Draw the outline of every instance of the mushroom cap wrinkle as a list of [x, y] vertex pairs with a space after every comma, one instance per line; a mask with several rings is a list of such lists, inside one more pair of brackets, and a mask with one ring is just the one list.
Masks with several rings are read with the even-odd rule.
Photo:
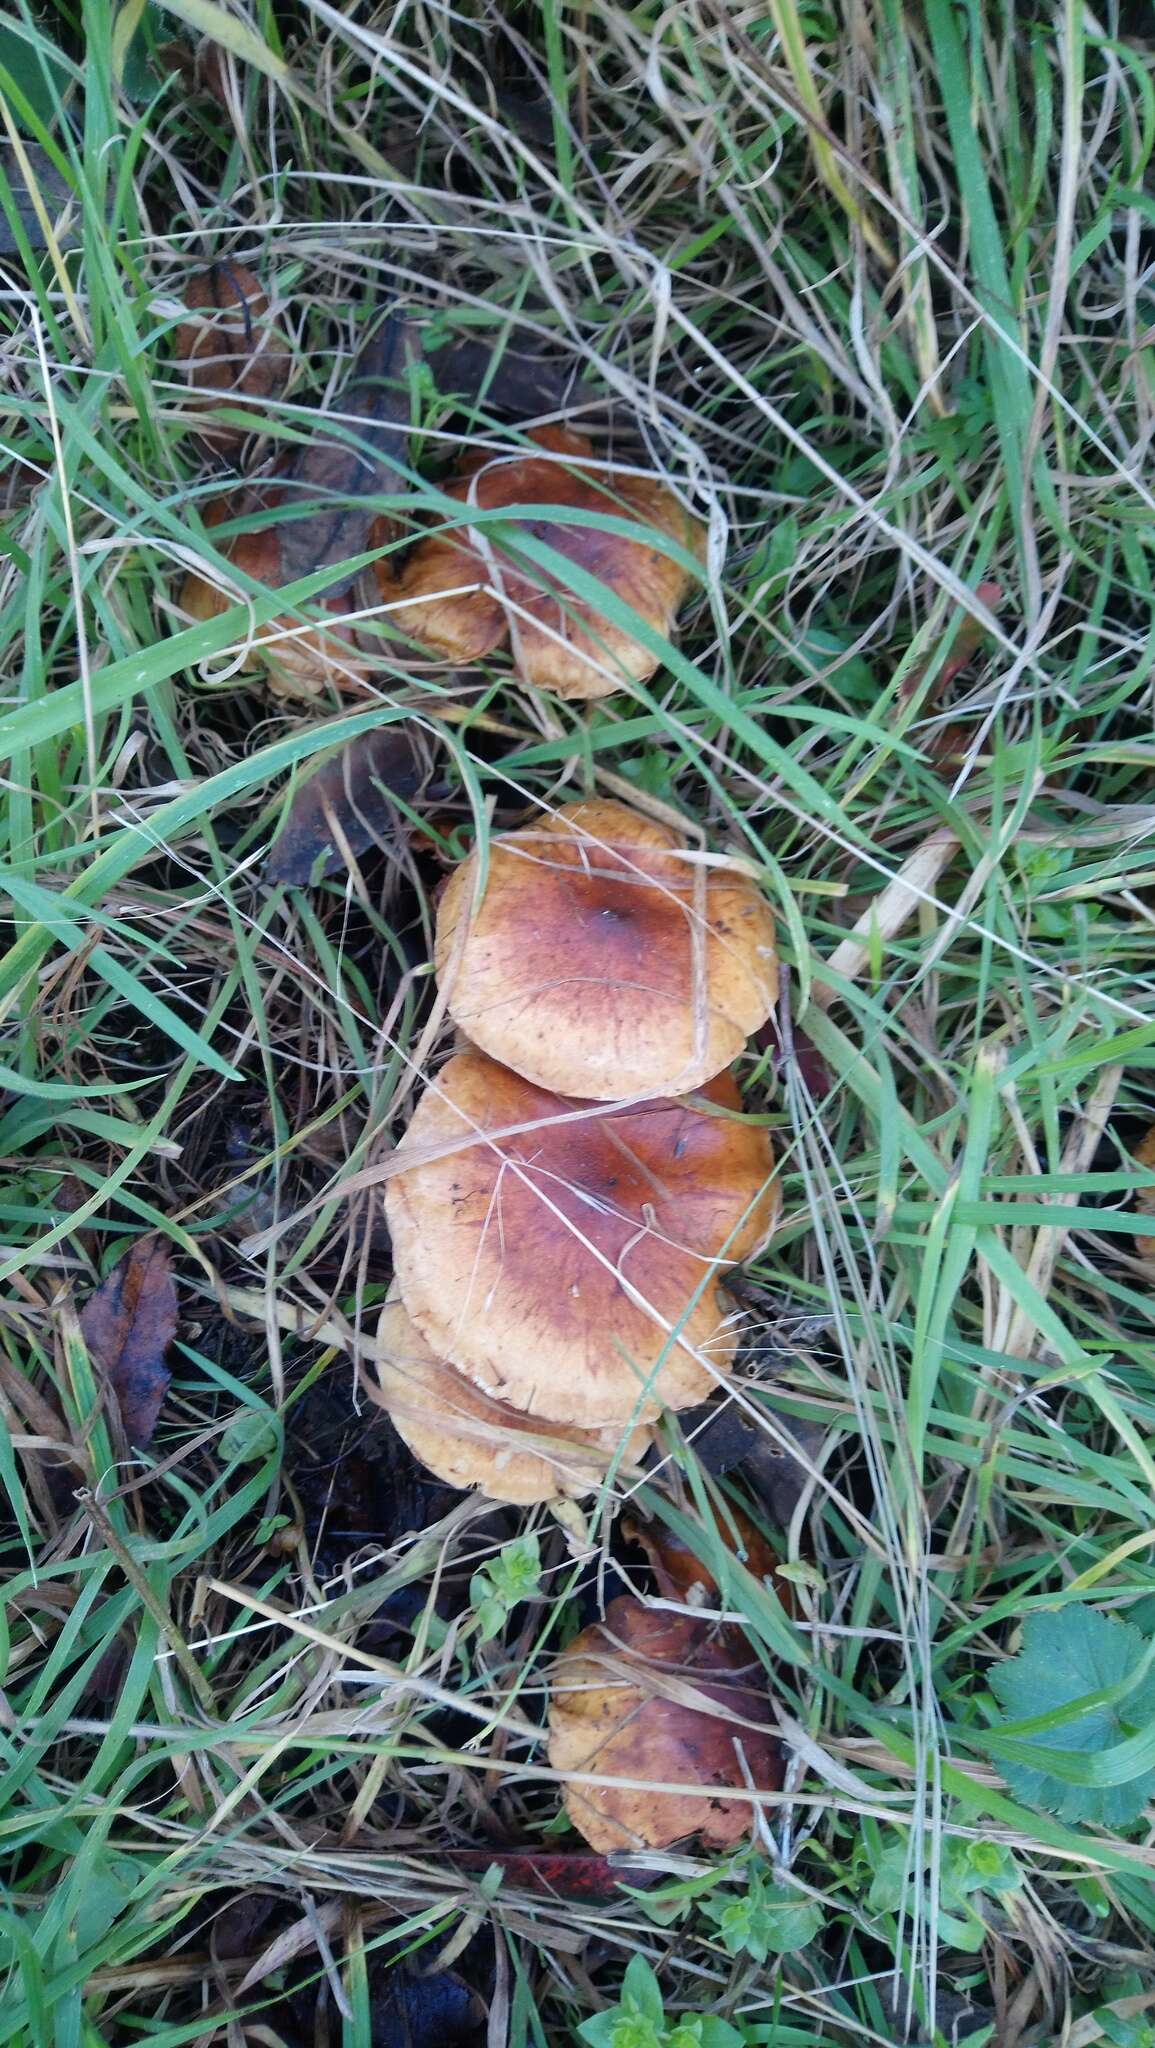
[[409, 1449], [434, 1475], [453, 1487], [478, 1489], [492, 1499], [522, 1506], [590, 1494], [604, 1482], [616, 1458], [632, 1471], [651, 1444], [650, 1431], [638, 1426], [624, 1440], [619, 1430], [584, 1431], [569, 1425], [539, 1424], [487, 1394], [430, 1349], [395, 1294], [386, 1302], [378, 1324], [376, 1347], [377, 1389], [370, 1389], [388, 1413]]
[[605, 1101], [644, 1093], [688, 1093], [728, 1066], [771, 1013], [778, 989], [774, 918], [754, 880], [732, 867], [696, 859], [676, 832], [610, 800], [566, 805], [534, 825], [491, 841], [483, 898], [474, 908], [479, 856], [473, 854], [451, 875], [438, 911], [434, 964], [454, 1019], [478, 1047], [543, 1088]]
[[671, 539], [690, 555], [701, 555], [704, 531], [668, 487], [656, 478], [617, 473], [591, 463], [592, 443], [562, 427], [532, 431], [535, 452], [478, 461], [443, 487], [445, 495], [462, 506], [462, 524], [428, 532], [414, 547], [396, 585], [387, 587], [391, 622], [426, 649], [458, 664], [480, 660], [510, 638], [515, 668], [523, 680], [571, 700], [600, 698], [654, 673], [661, 657], [543, 568], [517, 562], [500, 547], [489, 520], [471, 526], [468, 513], [498, 514], [510, 507], [533, 508], [512, 522], [529, 539], [542, 543], [590, 575], [664, 638], [668, 637], [689, 581], [687, 569], [661, 549], [597, 526], [550, 517], [550, 510], [613, 516]]
[[736, 1317], [719, 1280], [724, 1269], [751, 1255], [771, 1233], [779, 1201], [766, 1129], [741, 1119], [738, 1092], [728, 1074], [712, 1081], [700, 1102], [666, 1098], [618, 1108], [574, 1100], [540, 1089], [480, 1053], [454, 1055], [420, 1101], [401, 1144], [399, 1169], [387, 1184], [385, 1200], [398, 1287], [408, 1313], [433, 1351], [498, 1398], [525, 1414], [592, 1428], [650, 1419], [661, 1404], [677, 1408], [701, 1401], [730, 1367], [737, 1345]]

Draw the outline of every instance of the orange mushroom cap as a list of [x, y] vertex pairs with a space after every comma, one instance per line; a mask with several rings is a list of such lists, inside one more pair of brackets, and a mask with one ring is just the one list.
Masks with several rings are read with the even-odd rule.
[[369, 1387], [414, 1455], [439, 1479], [460, 1489], [476, 1488], [492, 1499], [518, 1505], [531, 1505], [591, 1493], [605, 1481], [611, 1464], [620, 1455], [627, 1469], [635, 1468], [649, 1447], [652, 1435], [644, 1426], [633, 1429], [624, 1445], [617, 1430], [590, 1431], [556, 1423], [535, 1427], [534, 1421], [484, 1392], [430, 1349], [395, 1294], [385, 1305], [377, 1328], [377, 1388]]
[[[382, 571], [383, 595], [396, 591], [402, 602], [390, 605], [390, 619], [422, 647], [457, 664], [477, 661], [510, 639], [517, 674], [565, 699], [595, 699], [654, 674], [659, 657], [543, 571], [518, 565], [485, 537], [489, 529], [466, 526], [429, 533], [414, 546], [396, 587]], [[620, 474], [588, 464], [593, 447], [586, 437], [558, 428], [544, 428], [528, 435], [542, 452], [476, 463], [444, 487], [448, 497], [489, 514], [516, 505], [555, 507], [619, 517], [669, 537], [691, 553], [701, 553], [704, 532], [668, 487], [655, 478]], [[685, 568], [658, 549], [599, 528], [552, 521], [547, 510], [515, 525], [587, 571], [664, 637], [668, 637], [689, 581]], [[567, 467], [564, 457], [584, 463], [582, 468]]]
[[540, 1086], [603, 1101], [646, 1093], [686, 1093], [729, 1066], [770, 1013], [778, 991], [773, 917], [754, 881], [730, 867], [711, 867], [692, 855], [676, 832], [616, 802], [572, 804], [490, 844], [484, 899], [472, 910], [479, 864], [476, 852], [451, 876], [438, 911], [434, 962], [454, 1019], [478, 1047]]
[[[291, 614], [261, 626], [252, 649], [250, 666], [265, 668], [274, 687], [286, 694], [314, 696], [327, 686], [339, 691], [355, 688], [363, 681], [367, 667], [354, 625], [346, 622], [329, 627], [305, 624]], [[271, 523], [237, 535], [222, 549], [226, 560], [254, 582], [274, 588], [302, 573], [295, 567], [287, 576], [283, 569], [279, 529]], [[237, 601], [237, 595], [211, 580], [198, 569], [186, 574], [177, 597], [180, 611], [200, 623], [223, 614]], [[202, 521], [210, 529], [228, 518], [279, 506], [286, 494], [274, 486], [262, 486], [246, 492], [240, 503], [215, 500], [206, 509]], [[355, 607], [346, 590], [333, 598], [315, 597], [310, 604], [340, 616]]]
[[734, 1115], [741, 1105], [732, 1078], [721, 1075], [703, 1091], [705, 1103], [661, 1098], [630, 1108], [603, 1107], [546, 1092], [478, 1053], [454, 1055], [420, 1101], [398, 1150], [404, 1164], [387, 1185], [385, 1198], [397, 1282], [407, 1310], [432, 1350], [520, 1412], [593, 1428], [651, 1418], [660, 1403], [677, 1408], [702, 1400], [733, 1362], [738, 1330], [718, 1274], [762, 1245], [772, 1228], [779, 1201], [767, 1131]]
[[[713, 1628], [694, 1616], [654, 1610], [626, 1594], [611, 1602], [604, 1620], [583, 1630], [557, 1660], [553, 1672], [549, 1713], [549, 1762], [565, 1779], [564, 1802], [569, 1818], [595, 1852], [665, 1847], [694, 1834], [714, 1848], [731, 1848], [752, 1831], [754, 1804], [742, 1791], [777, 1792], [783, 1783], [783, 1756], [772, 1727], [762, 1671], [734, 1627]], [[567, 1782], [581, 1773], [604, 1782]]]

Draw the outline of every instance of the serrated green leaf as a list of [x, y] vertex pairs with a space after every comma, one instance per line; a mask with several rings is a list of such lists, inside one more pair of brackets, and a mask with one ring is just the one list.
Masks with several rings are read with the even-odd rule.
[[992, 1731], [995, 1737], [1014, 1738], [1017, 1755], [1008, 1758], [997, 1738], [990, 1746], [1015, 1797], [1071, 1821], [1119, 1827], [1137, 1820], [1155, 1788], [1155, 1768], [1144, 1768], [1122, 1783], [1076, 1783], [1047, 1765], [1048, 1751], [1057, 1762], [1080, 1758], [1102, 1762], [1155, 1723], [1155, 1672], [1151, 1667], [1151, 1646], [1136, 1628], [1088, 1606], [1072, 1605], [1056, 1612], [1034, 1614], [1024, 1624], [1021, 1654], [991, 1673], [990, 1686], [1006, 1716]]

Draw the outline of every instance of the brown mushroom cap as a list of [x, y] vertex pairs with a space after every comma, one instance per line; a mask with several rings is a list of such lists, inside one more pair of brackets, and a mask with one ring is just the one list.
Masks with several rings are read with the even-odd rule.
[[377, 1390], [371, 1388], [413, 1454], [437, 1477], [457, 1489], [477, 1488], [492, 1499], [521, 1506], [589, 1494], [602, 1484], [619, 1452], [627, 1469], [636, 1467], [651, 1443], [650, 1432], [642, 1426], [633, 1430], [624, 1446], [617, 1430], [587, 1431], [556, 1424], [536, 1428], [532, 1420], [486, 1394], [429, 1348], [396, 1295], [385, 1304], [377, 1329]]
[[[1151, 1125], [1135, 1147], [1133, 1153], [1135, 1163], [1146, 1170], [1155, 1167], [1155, 1125]], [[1155, 1188], [1147, 1187], [1136, 1190], [1134, 1208], [1138, 1214], [1155, 1216]], [[1148, 1260], [1155, 1259], [1155, 1237], [1137, 1236], [1134, 1240], [1134, 1256]]]
[[[390, 606], [390, 621], [428, 650], [458, 664], [476, 661], [511, 639], [515, 669], [523, 679], [569, 700], [609, 696], [626, 682], [646, 680], [658, 667], [658, 656], [542, 570], [520, 567], [485, 536], [491, 529], [464, 527], [426, 534], [415, 546], [395, 587], [382, 570], [383, 595], [402, 599]], [[516, 505], [565, 508], [618, 517], [670, 537], [691, 553], [700, 553], [704, 531], [662, 482], [588, 466], [593, 446], [583, 435], [548, 427], [528, 435], [543, 451], [478, 463], [443, 488], [450, 499], [488, 513]], [[551, 521], [548, 511], [515, 524], [595, 577], [664, 637], [668, 637], [689, 581], [684, 569], [660, 550], [598, 528]], [[585, 463], [582, 469], [566, 467], [565, 456]]]
[[693, 1616], [650, 1609], [627, 1594], [611, 1602], [604, 1621], [585, 1628], [556, 1661], [551, 1688], [548, 1751], [551, 1767], [565, 1776], [595, 1773], [604, 1783], [565, 1783], [564, 1800], [571, 1821], [595, 1852], [665, 1847], [694, 1834], [714, 1848], [731, 1848], [751, 1832], [754, 1808], [750, 1799], [731, 1796], [748, 1789], [774, 1793], [783, 1785], [783, 1756], [772, 1729], [763, 1675], [735, 1627], [714, 1628]]
[[[657, 1099], [633, 1108], [605, 1108], [540, 1090], [499, 1064], [473, 1052], [455, 1055], [421, 1099], [398, 1150], [409, 1163], [388, 1182], [385, 1199], [397, 1280], [406, 1308], [432, 1349], [520, 1412], [593, 1428], [652, 1417], [659, 1403], [682, 1408], [704, 1398], [732, 1361], [738, 1337], [729, 1301], [718, 1284], [719, 1269], [751, 1254], [768, 1236], [779, 1204], [770, 1141], [763, 1128], [686, 1100]], [[725, 1113], [741, 1107], [733, 1080], [725, 1074], [702, 1093]]]
[[[249, 666], [266, 668], [273, 684], [292, 694], [315, 695], [327, 686], [339, 691], [357, 687], [365, 676], [365, 661], [354, 626], [345, 622], [330, 628], [308, 625], [290, 614], [260, 627]], [[283, 575], [278, 528], [271, 523], [237, 535], [222, 549], [226, 559], [252, 581], [274, 588], [296, 576]], [[178, 608], [194, 621], [202, 622], [224, 614], [237, 598], [196, 570], [188, 572], [179, 591]], [[202, 521], [209, 529], [225, 519], [279, 506], [285, 494], [272, 485], [246, 492], [240, 501], [214, 500], [205, 510]], [[348, 593], [329, 599], [313, 597], [311, 606], [341, 615], [354, 607]]]
[[475, 1045], [540, 1086], [602, 1101], [646, 1093], [687, 1093], [727, 1067], [771, 1012], [778, 991], [773, 916], [754, 882], [734, 869], [695, 862], [676, 832], [611, 801], [574, 804], [491, 843], [484, 896], [470, 922], [478, 870], [476, 853], [451, 876], [438, 911], [434, 961], [453, 1016]]

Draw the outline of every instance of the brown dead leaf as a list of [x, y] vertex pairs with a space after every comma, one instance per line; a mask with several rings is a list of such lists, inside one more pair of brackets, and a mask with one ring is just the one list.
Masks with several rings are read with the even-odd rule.
[[485, 2036], [485, 2006], [479, 1995], [461, 1976], [451, 1971], [437, 1971], [427, 1976], [408, 1974], [401, 1963], [370, 1974], [370, 2036], [375, 2048], [480, 2048]]
[[330, 1901], [281, 1929], [247, 1969], [238, 1987], [239, 1997], [270, 1976], [281, 1971], [292, 1961], [316, 1948], [319, 1935], [328, 1937], [335, 1933], [342, 1920], [344, 1909], [342, 1900]]
[[788, 1528], [801, 1498], [810, 1484], [810, 1463], [817, 1455], [826, 1433], [816, 1425], [775, 1414], [772, 1435], [754, 1414], [727, 1397], [681, 1413], [678, 1419], [684, 1436], [700, 1467], [717, 1478], [740, 1468], [745, 1486], [755, 1495], [770, 1521], [780, 1529]]
[[[279, 566], [276, 582], [284, 584], [329, 565], [338, 565], [388, 537], [376, 505], [367, 500], [401, 489], [400, 467], [405, 463], [410, 423], [410, 395], [405, 373], [407, 363], [416, 357], [417, 343], [411, 324], [395, 311], [380, 320], [361, 347], [350, 378], [339, 395], [334, 419], [320, 414], [315, 432], [276, 471], [286, 503], [292, 494], [313, 505], [308, 515], [278, 526]], [[345, 592], [353, 578], [335, 581], [325, 594], [330, 598]]]
[[394, 310], [377, 323], [362, 346], [335, 410], [343, 428], [326, 431], [324, 415], [307, 443], [278, 469], [278, 477], [304, 493], [332, 499], [332, 509], [280, 527], [282, 583], [330, 563], [337, 564], [389, 537], [375, 510], [359, 501], [402, 488], [401, 468], [406, 459], [411, 413], [408, 366], [424, 360], [443, 395], [458, 393], [467, 401], [481, 400], [522, 418], [562, 409], [574, 392], [571, 366], [508, 348], [503, 352], [483, 340], [457, 340], [425, 349], [416, 324]]
[[559, 413], [590, 395], [589, 387], [578, 384], [572, 364], [544, 356], [537, 350], [509, 345], [502, 350], [492, 342], [477, 338], [453, 340], [425, 347], [424, 356], [433, 373], [440, 393], [447, 398], [455, 394], [468, 403], [480, 402], [521, 419], [548, 413]]
[[80, 1327], [92, 1361], [115, 1396], [129, 1443], [140, 1449], [150, 1443], [170, 1377], [164, 1358], [177, 1326], [177, 1301], [167, 1244], [160, 1236], [140, 1238], [89, 1298], [80, 1314]]
[[225, 53], [219, 44], [205, 37], [195, 48], [176, 40], [166, 42], [157, 49], [153, 61], [154, 67], [159, 73], [176, 72], [186, 91], [211, 97], [228, 110], [229, 97], [225, 73]]
[[494, 1868], [501, 1871], [505, 1897], [518, 1889], [554, 1899], [575, 1901], [585, 1904], [605, 1904], [620, 1900], [620, 1887], [627, 1882], [633, 1889], [644, 1888], [658, 1881], [659, 1871], [617, 1868], [603, 1856], [572, 1851], [483, 1849], [465, 1850], [450, 1848], [438, 1852], [438, 1861], [449, 1867], [482, 1876]]
[[[191, 388], [217, 409], [225, 399], [236, 398], [249, 407], [280, 394], [289, 379], [292, 357], [284, 337], [271, 321], [269, 299], [257, 276], [243, 266], [222, 260], [192, 277], [182, 297], [190, 317], [174, 329], [174, 351]], [[222, 420], [200, 430], [199, 437], [213, 453], [230, 453], [242, 444], [249, 430]]]
[[[274, 590], [331, 566], [337, 573], [311, 601], [312, 612], [335, 617], [332, 625], [302, 626], [296, 614], [275, 622], [262, 637], [254, 665], [265, 668], [276, 695], [314, 699], [321, 691], [359, 691], [377, 641], [347, 616], [361, 572], [347, 567], [349, 559], [392, 538], [392, 525], [378, 510], [381, 493], [397, 491], [407, 451], [409, 396], [402, 372], [410, 350], [410, 324], [395, 313], [380, 321], [360, 351], [353, 376], [340, 395], [337, 413], [319, 415], [315, 429], [277, 468], [276, 473], [245, 492], [238, 504], [209, 506], [205, 526], [276, 510], [280, 519], [238, 531], [223, 547], [226, 561], [256, 583]], [[232, 597], [218, 579], [194, 569], [185, 574], [178, 603], [185, 617], [202, 621], [228, 610]]]
[[396, 835], [400, 818], [393, 799], [413, 800], [428, 774], [408, 726], [391, 725], [358, 737], [333, 754], [298, 787], [265, 866], [265, 880], [303, 887], [345, 867], [347, 849], [354, 857]]
[[604, 1621], [583, 1630], [555, 1664], [549, 1715], [549, 1760], [564, 1777], [585, 1772], [642, 1784], [566, 1783], [564, 1798], [570, 1820], [595, 1852], [667, 1847], [694, 1834], [716, 1849], [731, 1848], [752, 1830], [754, 1802], [726, 1795], [743, 1790], [774, 1792], [782, 1787], [782, 1753], [770, 1726], [769, 1703], [760, 1666], [745, 1658], [739, 1631], [649, 1608], [628, 1594], [612, 1601]]

